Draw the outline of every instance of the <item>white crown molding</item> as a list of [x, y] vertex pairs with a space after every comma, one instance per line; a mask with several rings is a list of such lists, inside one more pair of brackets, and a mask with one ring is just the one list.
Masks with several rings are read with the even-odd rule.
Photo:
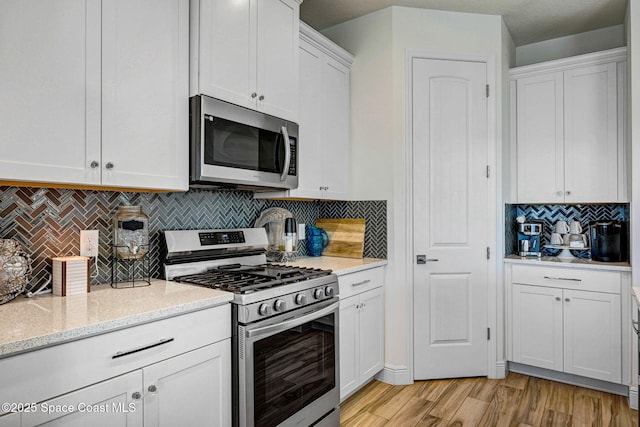
[[594, 65], [612, 62], [623, 61], [627, 59], [627, 47], [621, 47], [602, 51], [580, 55], [518, 67], [510, 69], [509, 73], [510, 79], [516, 79], [522, 77], [534, 75], [540, 73], [546, 73], [550, 71], [561, 71], [579, 66]]
[[300, 38], [308, 43], [309, 43], [322, 50], [326, 54], [347, 67], [350, 67], [355, 57], [350, 53], [302, 21], [300, 21]]

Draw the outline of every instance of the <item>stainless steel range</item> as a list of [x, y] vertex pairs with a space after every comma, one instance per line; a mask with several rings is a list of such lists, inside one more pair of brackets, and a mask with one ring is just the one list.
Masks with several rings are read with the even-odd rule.
[[242, 427], [301, 426], [339, 426], [338, 318], [337, 277], [328, 270], [292, 267], [266, 263], [267, 234], [264, 228], [246, 228], [248, 229], [164, 231], [165, 250], [164, 263], [165, 277], [170, 280], [226, 290], [234, 293], [232, 312], [233, 336], [232, 343], [233, 363], [234, 425]]

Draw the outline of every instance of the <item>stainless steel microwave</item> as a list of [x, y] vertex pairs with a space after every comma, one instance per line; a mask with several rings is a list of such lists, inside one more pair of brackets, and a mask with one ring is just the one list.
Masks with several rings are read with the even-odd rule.
[[298, 185], [298, 125], [294, 123], [203, 95], [191, 97], [190, 110], [190, 187], [209, 187], [213, 186], [252, 190], [295, 189]]

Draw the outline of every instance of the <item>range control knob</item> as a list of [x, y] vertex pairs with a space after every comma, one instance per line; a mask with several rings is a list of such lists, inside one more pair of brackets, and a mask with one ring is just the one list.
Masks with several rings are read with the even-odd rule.
[[274, 302], [274, 303], [273, 307], [276, 312], [281, 312], [285, 311], [286, 307], [286, 304], [284, 300], [278, 299]]
[[325, 294], [323, 289], [316, 289], [313, 294], [314, 299], [319, 299], [323, 298]]
[[295, 303], [298, 305], [302, 305], [306, 304], [307, 300], [307, 299], [306, 295], [302, 294], [298, 294], [295, 298]]
[[324, 290], [325, 296], [330, 298], [334, 296], [334, 288], [330, 286], [326, 286]]
[[270, 314], [270, 306], [264, 303], [260, 305], [258, 311], [259, 315], [264, 316], [266, 316]]

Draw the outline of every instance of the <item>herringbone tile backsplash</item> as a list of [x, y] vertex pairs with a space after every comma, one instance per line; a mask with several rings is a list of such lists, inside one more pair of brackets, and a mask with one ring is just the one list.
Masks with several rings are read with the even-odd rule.
[[[110, 246], [112, 239], [112, 219], [119, 205], [140, 205], [149, 218], [150, 244], [150, 265], [152, 277], [158, 277], [161, 271], [159, 242], [161, 229], [196, 229], [252, 227], [260, 212], [269, 207], [281, 207], [291, 211], [299, 223], [314, 224], [318, 217], [364, 217], [367, 221], [364, 256], [386, 258], [386, 202], [336, 202], [255, 200], [251, 192], [194, 190], [184, 193], [140, 193], [29, 188], [23, 187], [0, 187], [0, 238], [12, 238], [18, 240], [32, 257], [34, 275], [32, 286], [42, 283], [46, 279], [51, 257], [79, 253], [79, 231], [83, 229], [97, 229], [100, 233], [98, 266], [100, 275], [91, 283], [102, 283], [111, 281]], [[305, 244], [299, 244], [299, 255], [306, 255]]]
[[[571, 205], [526, 205], [505, 205], [505, 251], [507, 256], [516, 252], [516, 243], [517, 235], [515, 218], [521, 214], [528, 220], [539, 220], [543, 222], [543, 234], [542, 245], [549, 244], [551, 235], [556, 222], [560, 220], [581, 222], [584, 234], [588, 231], [589, 222], [599, 220], [606, 220], [629, 221], [629, 204], [593, 204]], [[573, 251], [574, 256], [586, 258], [590, 257], [590, 251]], [[560, 250], [546, 249], [542, 251], [544, 256], [556, 256]]]

